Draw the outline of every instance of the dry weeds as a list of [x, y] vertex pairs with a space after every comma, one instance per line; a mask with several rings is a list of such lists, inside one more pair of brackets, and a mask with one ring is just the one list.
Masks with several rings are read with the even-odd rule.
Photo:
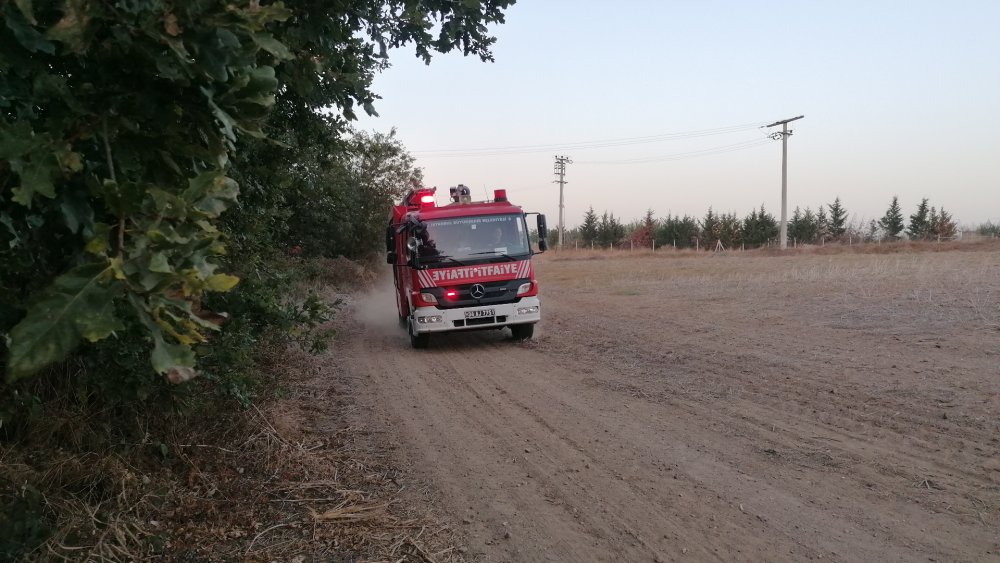
[[[360, 429], [348, 426], [343, 415], [351, 400], [321, 375], [320, 364], [336, 356], [317, 357], [295, 349], [265, 353], [261, 377], [269, 390], [247, 409], [222, 405], [217, 411], [163, 421], [158, 429], [146, 429], [143, 443], [106, 445], [111, 451], [88, 451], [88, 444], [101, 442], [90, 435], [85, 413], [65, 412], [39, 429], [33, 446], [0, 443], [0, 493], [9, 497], [40, 494], [45, 517], [54, 523], [54, 532], [29, 558], [44, 561], [133, 561], [155, 559], [197, 561], [296, 561], [312, 560], [403, 561], [451, 561], [459, 559], [451, 529], [438, 523], [428, 509], [401, 497], [400, 472], [388, 462], [383, 449]], [[356, 286], [376, 277], [370, 266], [339, 259], [323, 262], [317, 288]], [[66, 449], [43, 448], [38, 440], [59, 434]], [[325, 290], [331, 303], [341, 296]], [[147, 428], [151, 421], [136, 420], [136, 424]], [[164, 436], [162, 445], [148, 437]]]

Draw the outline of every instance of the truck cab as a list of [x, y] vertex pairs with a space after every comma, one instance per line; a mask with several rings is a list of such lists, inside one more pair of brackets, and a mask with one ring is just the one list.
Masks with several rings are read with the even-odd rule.
[[[428, 345], [432, 334], [468, 330], [509, 328], [516, 340], [531, 339], [535, 325], [541, 318], [538, 283], [535, 278], [532, 257], [536, 253], [531, 246], [525, 211], [508, 201], [505, 190], [496, 190], [492, 201], [472, 202], [467, 186], [451, 187], [451, 202], [443, 207], [436, 204], [436, 187], [411, 190], [399, 205], [394, 206], [386, 235], [387, 262], [393, 266], [396, 302], [400, 323], [406, 327], [413, 347], [422, 349]], [[537, 214], [538, 252], [546, 250], [546, 228], [544, 215]]]

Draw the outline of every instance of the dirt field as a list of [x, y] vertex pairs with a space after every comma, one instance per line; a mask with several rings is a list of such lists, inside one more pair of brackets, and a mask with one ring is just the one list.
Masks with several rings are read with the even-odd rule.
[[545, 315], [533, 342], [517, 344], [492, 331], [437, 338], [427, 351], [413, 351], [396, 323], [391, 298], [381, 291], [355, 301], [347, 312], [360, 329], [341, 337], [336, 357], [358, 402], [355, 424], [384, 437], [409, 473], [405, 486], [435, 501], [468, 542], [462, 557], [475, 561], [838, 560], [849, 561], [1000, 560], [1000, 248], [986, 251], [833, 256], [668, 258], [660, 255], [544, 255], [537, 264]]

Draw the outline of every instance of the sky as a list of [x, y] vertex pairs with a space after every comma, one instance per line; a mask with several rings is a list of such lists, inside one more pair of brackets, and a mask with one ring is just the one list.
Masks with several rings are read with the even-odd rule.
[[394, 127], [423, 170], [426, 185], [439, 187], [439, 204], [447, 200], [447, 188], [463, 182], [478, 196], [505, 187], [512, 202], [547, 215], [550, 227], [557, 225], [559, 193], [553, 172], [554, 155], [569, 155], [564, 196], [567, 228], [578, 225], [589, 206], [629, 221], [652, 209], [658, 218], [670, 213], [703, 216], [707, 209], [744, 214], [762, 205], [778, 217], [781, 199], [781, 141], [769, 140], [762, 125], [801, 115], [788, 140], [788, 209], [816, 207], [839, 198], [858, 222], [880, 217], [896, 194], [908, 216], [923, 198], [950, 211], [963, 226], [1000, 218], [1000, 0], [830, 2], [672, 1], [521, 0], [506, 12], [507, 23], [495, 27], [494, 64], [456, 53], [438, 55], [426, 66], [408, 48], [390, 52], [391, 67], [375, 79], [378, 117], [361, 117], [356, 127], [384, 132]]

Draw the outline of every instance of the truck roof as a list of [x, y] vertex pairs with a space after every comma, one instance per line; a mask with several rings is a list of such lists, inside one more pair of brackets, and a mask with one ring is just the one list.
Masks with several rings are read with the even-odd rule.
[[459, 217], [515, 213], [519, 214], [523, 212], [520, 206], [513, 205], [508, 202], [481, 202], [465, 204], [451, 204], [440, 207], [430, 207], [413, 210], [421, 220], [443, 219]]

